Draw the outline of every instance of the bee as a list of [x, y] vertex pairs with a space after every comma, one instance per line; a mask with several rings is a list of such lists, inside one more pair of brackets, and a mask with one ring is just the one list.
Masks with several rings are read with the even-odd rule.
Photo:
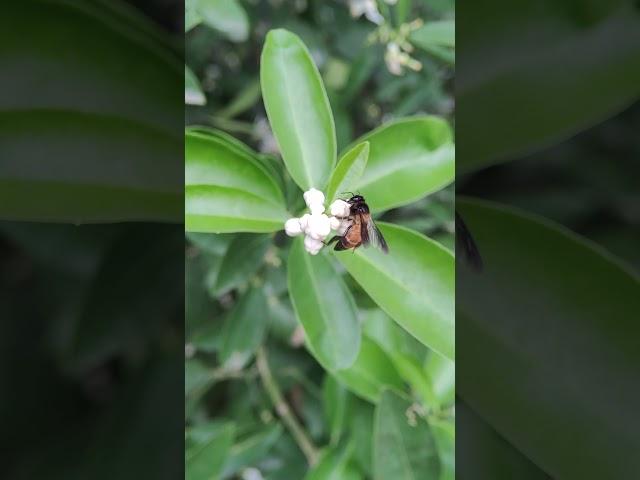
[[354, 250], [362, 245], [366, 246], [373, 245], [379, 248], [386, 254], [389, 250], [387, 244], [382, 234], [375, 224], [371, 217], [369, 208], [364, 199], [361, 195], [352, 195], [347, 202], [350, 206], [350, 213], [348, 217], [350, 224], [342, 236], [336, 235], [330, 239], [327, 245], [337, 242], [333, 250], [339, 251], [350, 249]]

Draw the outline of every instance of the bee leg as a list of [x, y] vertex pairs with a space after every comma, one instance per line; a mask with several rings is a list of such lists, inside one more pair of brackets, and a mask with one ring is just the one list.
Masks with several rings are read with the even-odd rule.
[[341, 240], [340, 241], [336, 243], [334, 250], [338, 251], [347, 250], [347, 246], [346, 248], [342, 241], [342, 237], [337, 237]]
[[323, 242], [325, 246], [329, 246], [334, 242], [338, 241], [342, 238], [341, 237], [336, 235], [337, 236], [333, 236], [327, 243]]

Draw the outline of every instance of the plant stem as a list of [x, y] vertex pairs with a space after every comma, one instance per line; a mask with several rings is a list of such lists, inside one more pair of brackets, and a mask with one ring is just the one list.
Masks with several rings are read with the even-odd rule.
[[307, 459], [308, 463], [312, 466], [316, 464], [318, 459], [318, 451], [303, 428], [293, 414], [289, 406], [284, 399], [279, 387], [274, 379], [268, 364], [264, 347], [259, 347], [257, 354], [257, 368], [265, 388], [277, 412], [287, 427]]

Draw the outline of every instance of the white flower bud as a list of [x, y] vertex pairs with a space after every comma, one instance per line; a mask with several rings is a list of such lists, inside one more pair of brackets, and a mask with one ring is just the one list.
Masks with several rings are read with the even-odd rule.
[[328, 216], [324, 214], [320, 214], [318, 215], [311, 215], [308, 220], [308, 225], [305, 233], [309, 236], [317, 240], [322, 240], [328, 236], [331, 230], [331, 223]]
[[315, 205], [323, 205], [325, 201], [324, 193], [312, 187], [311, 189], [304, 193], [303, 195], [305, 202], [308, 207]]
[[309, 206], [309, 210], [310, 210], [312, 215], [319, 215], [325, 212], [325, 208], [323, 204], [312, 204]]
[[305, 232], [308, 228], [308, 221], [310, 217], [310, 214], [304, 214], [299, 220], [300, 226], [302, 231]]
[[315, 239], [309, 236], [305, 236], [304, 242], [305, 250], [313, 255], [317, 254], [320, 250], [322, 248], [323, 244], [321, 240]]
[[292, 237], [301, 234], [303, 230], [302, 231], [300, 219], [296, 218], [289, 218], [285, 223], [285, 231], [287, 235]]
[[350, 207], [349, 203], [343, 200], [339, 199], [332, 203], [330, 207], [330, 211], [331, 215], [338, 217], [344, 218], [349, 216], [350, 212]]
[[335, 230], [334, 231], [339, 229], [341, 225], [341, 219], [334, 216], [333, 215], [330, 219], [331, 230]]

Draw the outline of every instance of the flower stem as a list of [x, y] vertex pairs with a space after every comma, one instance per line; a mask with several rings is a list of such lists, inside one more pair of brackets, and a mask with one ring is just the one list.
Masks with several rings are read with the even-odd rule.
[[310, 466], [316, 465], [318, 458], [318, 453], [317, 449], [303, 428], [293, 414], [289, 406], [284, 399], [279, 387], [274, 378], [269, 367], [264, 347], [259, 347], [257, 354], [257, 368], [265, 388], [277, 412], [292, 435], [294, 439], [304, 454]]

